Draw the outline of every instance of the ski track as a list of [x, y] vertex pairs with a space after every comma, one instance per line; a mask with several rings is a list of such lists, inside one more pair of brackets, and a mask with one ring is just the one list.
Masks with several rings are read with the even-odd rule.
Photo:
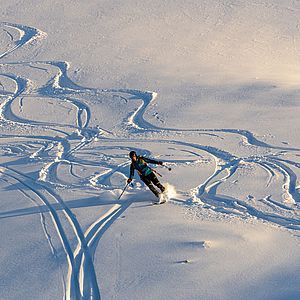
[[[8, 49], [0, 54], [0, 59], [4, 58], [5, 57], [9, 54], [13, 52], [17, 49], [31, 42], [36, 39], [41, 39], [46, 37], [46, 33], [42, 32], [42, 31], [35, 28], [17, 24], [15, 24], [7, 22], [0, 22], [0, 27], [1, 27], [5, 28], [3, 30], [8, 34], [13, 43], [13, 45]], [[19, 36], [18, 40], [13, 40], [13, 35], [9, 32], [9, 28], [15, 31], [18, 31], [19, 35]]]
[[[61, 265], [59, 264], [59, 260], [57, 251], [53, 243], [52, 238], [48, 231], [47, 226], [46, 217], [39, 205], [38, 200], [35, 199], [33, 191], [29, 189], [30, 190], [26, 191], [20, 188], [18, 188], [19, 192], [22, 194], [31, 201], [39, 208], [40, 218], [40, 219], [44, 234], [49, 244], [52, 253], [56, 260], [57, 260], [59, 269], [60, 269], [61, 274], [63, 274], [63, 271]], [[21, 183], [21, 181], [16, 179], [8, 174], [5, 174], [1, 173], [4, 175], [2, 179], [1, 177], [0, 180], [9, 183], [7, 184], [12, 184], [4, 177], [6, 176], [11, 179], [14, 179], [16, 182]], [[64, 278], [62, 275], [62, 283], [64, 288], [64, 292], [66, 289], [66, 283]], [[41, 202], [45, 204], [45, 202], [37, 195], [36, 195]], [[30, 192], [33, 194], [31, 196]]]
[[[300, 169], [300, 163], [287, 159], [281, 159], [279, 155], [289, 153], [300, 157], [300, 149], [269, 144], [258, 139], [253, 132], [242, 129], [224, 129], [220, 128], [188, 129], [159, 127], [148, 122], [144, 117], [145, 112], [155, 101], [158, 95], [154, 92], [131, 89], [100, 89], [83, 87], [71, 81], [68, 76], [69, 63], [64, 61], [6, 61], [20, 48], [33, 41], [45, 38], [47, 34], [38, 29], [23, 25], [1, 22], [0, 30], [4, 30], [10, 41], [6, 49], [0, 50], [0, 84], [2, 89], [0, 95], [0, 125], [17, 131], [21, 128], [28, 128], [28, 134], [2, 134], [0, 138], [0, 150], [4, 157], [16, 156], [16, 160], [11, 163], [2, 163], [0, 172], [7, 183], [11, 180], [20, 184], [19, 192], [39, 207], [42, 229], [56, 260], [58, 255], [49, 232], [44, 212], [48, 213], [64, 250], [68, 267], [66, 279], [63, 275], [64, 299], [100, 299], [100, 290], [93, 261], [99, 241], [105, 232], [113, 223], [131, 204], [131, 200], [117, 201], [101, 215], [84, 231], [75, 215], [60, 195], [54, 191], [56, 187], [71, 188], [89, 188], [114, 192], [123, 186], [110, 185], [112, 177], [118, 174], [126, 178], [129, 164], [126, 154], [131, 148], [122, 144], [137, 142], [145, 145], [144, 149], [138, 148], [146, 155], [152, 155], [146, 144], [153, 143], [167, 146], [172, 145], [180, 148], [184, 152], [201, 159], [206, 152], [215, 162], [215, 170], [206, 180], [190, 190], [191, 197], [185, 201], [185, 205], [198, 205], [204, 209], [245, 218], [257, 218], [288, 229], [292, 232], [300, 230], [299, 209], [300, 198], [297, 173], [291, 168]], [[257, 201], [269, 208], [266, 212], [252, 202], [217, 193], [218, 189], [229, 181], [245, 163], [264, 169], [268, 177], [265, 187], [270, 188], [283, 178], [282, 189], [282, 199], [274, 199], [271, 194]], [[120, 99], [126, 104], [130, 101], [137, 101], [138, 106], [133, 112], [129, 111], [120, 128], [125, 136], [119, 135], [107, 129], [91, 127], [92, 111], [88, 101], [82, 100], [91, 97], [97, 97], [105, 94], [112, 95], [114, 99]], [[23, 112], [27, 97], [42, 99], [50, 98], [58, 103], [65, 102], [76, 109], [75, 124], [63, 124], [52, 122], [29, 120], [20, 116], [12, 109], [14, 102], [18, 101], [19, 114]], [[259, 149], [268, 150], [265, 155], [239, 157], [215, 146], [175, 139], [177, 133], [181, 133], [183, 137], [194, 133], [211, 138], [225, 138], [232, 135], [239, 136], [243, 143]], [[99, 152], [102, 156], [100, 166], [106, 170], [83, 179], [74, 172], [74, 166], [89, 167], [99, 167], [99, 161], [92, 161], [93, 156], [99, 156]], [[43, 167], [39, 171], [39, 180], [19, 171], [17, 167], [29, 162], [44, 162]], [[77, 184], [69, 184], [58, 179], [59, 168], [62, 164], [69, 165], [68, 172], [71, 177], [81, 181]], [[23, 68], [30, 68], [35, 72], [41, 72], [40, 82], [33, 78], [26, 78], [21, 72]], [[167, 159], [166, 163], [176, 167], [194, 161], [187, 159]], [[66, 232], [62, 218], [71, 226], [73, 236]], [[89, 159], [79, 158], [78, 153], [90, 150]], [[1, 212], [0, 218], [13, 217], [17, 213]], [[120, 151], [125, 154], [102, 154], [105, 150]], [[75, 237], [77, 241], [76, 249], [72, 249], [71, 242]], [[49, 135], [33, 134], [34, 130], [45, 132]], [[123, 159], [122, 163], [115, 163], [113, 159]], [[94, 146], [100, 140], [106, 145]], [[7, 143], [6, 140], [16, 140], [17, 143]], [[14, 90], [5, 86], [14, 86]]]

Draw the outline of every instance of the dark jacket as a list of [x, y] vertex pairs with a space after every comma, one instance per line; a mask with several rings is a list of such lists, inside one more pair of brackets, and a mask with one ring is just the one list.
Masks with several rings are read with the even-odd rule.
[[138, 170], [137, 171], [140, 176], [146, 176], [152, 173], [153, 172], [151, 168], [146, 164], [148, 163], [157, 164], [161, 164], [161, 162], [150, 159], [145, 157], [139, 156], [137, 156], [137, 160], [134, 162], [132, 161], [130, 168], [130, 178], [131, 180], [134, 175], [134, 170]]

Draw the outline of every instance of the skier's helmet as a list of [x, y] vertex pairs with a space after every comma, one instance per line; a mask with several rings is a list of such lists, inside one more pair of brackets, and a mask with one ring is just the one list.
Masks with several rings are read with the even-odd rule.
[[132, 160], [132, 157], [135, 155], [137, 155], [135, 151], [130, 151], [129, 156]]

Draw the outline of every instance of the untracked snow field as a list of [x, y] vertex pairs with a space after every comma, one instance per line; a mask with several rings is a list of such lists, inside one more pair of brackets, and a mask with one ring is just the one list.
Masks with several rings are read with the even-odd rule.
[[[146, 1], [66, 0], [62, 1], [0, 0], [0, 299], [79, 299], [177, 300], [243, 299], [300, 300], [300, 37], [300, 3], [296, 0], [202, 0]], [[151, 205], [155, 198], [135, 174], [133, 183], [118, 200], [129, 175], [130, 160], [128, 154], [130, 150], [163, 162], [165, 166], [152, 166], [161, 174], [160, 181], [175, 187], [177, 192], [165, 205]]]

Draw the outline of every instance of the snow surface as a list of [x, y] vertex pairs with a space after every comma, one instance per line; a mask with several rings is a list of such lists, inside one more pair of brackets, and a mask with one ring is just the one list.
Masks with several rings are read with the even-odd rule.
[[[299, 0], [252, 1], [240, 0], [108, 1], [104, 0], [74, 1], [32, 1], [1, 0], [0, 45], [0, 230], [1, 244], [0, 267], [0, 299], [282, 299], [300, 299], [300, 252], [299, 248], [300, 212], [300, 164], [299, 115], [300, 45]], [[175, 186], [178, 194], [165, 204], [153, 206], [154, 197], [137, 177], [118, 201], [129, 173], [128, 151], [132, 151], [164, 161], [168, 168], [157, 167], [161, 182]]]

